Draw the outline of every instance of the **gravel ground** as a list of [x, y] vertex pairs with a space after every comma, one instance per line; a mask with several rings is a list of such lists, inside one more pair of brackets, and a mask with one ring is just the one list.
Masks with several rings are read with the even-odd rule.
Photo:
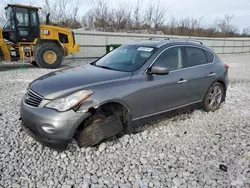
[[[51, 71], [40, 69], [25, 65], [20, 69], [21, 65], [2, 65], [0, 75], [0, 180], [0, 187], [61, 187], [65, 188], [76, 187], [90, 188], [113, 187], [119, 188], [140, 187], [188, 187], [192, 188], [199, 187], [239, 187], [250, 188], [250, 99], [250, 54], [241, 55], [224, 55], [220, 57], [230, 66], [230, 76], [231, 84], [228, 91], [227, 101], [216, 113], [207, 113], [197, 110], [188, 114], [184, 114], [168, 119], [163, 119], [152, 123], [142, 132], [131, 135], [126, 135], [118, 140], [106, 142], [97, 147], [79, 149], [75, 142], [71, 143], [68, 150], [60, 153], [44, 147], [35, 141], [20, 129], [19, 113], [20, 101], [25, 92], [28, 85], [35, 78]], [[227, 169], [221, 170], [219, 165], [225, 165]]]

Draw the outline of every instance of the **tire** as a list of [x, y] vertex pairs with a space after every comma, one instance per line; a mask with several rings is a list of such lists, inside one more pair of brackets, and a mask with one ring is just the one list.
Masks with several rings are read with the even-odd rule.
[[100, 126], [101, 125], [96, 122], [103, 121], [101, 120], [105, 119], [105, 116], [101, 114], [97, 114], [92, 116], [85, 122], [84, 126], [85, 125], [84, 129], [80, 130], [77, 134], [76, 136], [76, 140], [80, 148], [83, 147], [87, 147], [94, 146], [98, 144], [103, 140], [105, 139], [105, 135], [102, 130]]
[[[223, 101], [225, 93], [224, 88], [221, 83], [216, 82], [211, 86], [210, 87], [207, 92], [204, 98], [203, 103], [203, 107], [204, 111], [208, 112], [212, 111], [213, 112], [219, 109], [221, 104]], [[214, 102], [211, 101], [215, 100], [214, 101]], [[217, 92], [219, 93], [216, 93]], [[215, 97], [216, 96], [218, 97]]]
[[35, 62], [37, 61], [32, 61], [31, 64], [36, 67], [40, 66]]
[[37, 63], [39, 67], [43, 68], [52, 69], [58, 68], [61, 64], [63, 59], [63, 53], [58, 45], [57, 45], [53, 43], [44, 43], [36, 48], [35, 56], [36, 60], [36, 64]]

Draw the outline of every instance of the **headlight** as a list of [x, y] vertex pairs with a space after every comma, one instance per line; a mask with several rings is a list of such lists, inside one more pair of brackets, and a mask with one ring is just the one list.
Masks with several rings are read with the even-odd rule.
[[82, 90], [63, 98], [56, 99], [50, 102], [46, 105], [47, 108], [51, 108], [55, 109], [59, 111], [65, 111], [70, 109], [76, 106], [93, 94], [95, 92], [92, 90]]

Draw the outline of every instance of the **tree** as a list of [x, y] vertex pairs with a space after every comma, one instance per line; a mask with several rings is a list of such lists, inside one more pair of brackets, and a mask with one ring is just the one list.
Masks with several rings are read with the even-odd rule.
[[85, 27], [94, 27], [95, 19], [96, 19], [95, 14], [93, 10], [89, 10], [82, 18], [81, 20], [81, 24]]
[[131, 11], [128, 3], [126, 3], [120, 2], [115, 9], [112, 10], [112, 13], [110, 13], [110, 21], [112, 24], [115, 30], [122, 30], [126, 28], [128, 26], [131, 19]]
[[80, 5], [80, 0], [77, 0], [73, 2], [72, 11], [73, 19], [76, 23], [78, 14], [80, 8], [79, 3]]
[[154, 13], [153, 16], [153, 22], [155, 29], [156, 30], [157, 30], [164, 25], [164, 24], [166, 17], [167, 9], [168, 11], [169, 7], [161, 6], [160, 0], [159, 0], [156, 6], [155, 7]]
[[[31, 5], [42, 7], [39, 11], [40, 19], [40, 23], [45, 23], [47, 13], [51, 13], [50, 18], [51, 24], [56, 24], [63, 27], [77, 28], [84, 27], [102, 31], [132, 32], [136, 30], [143, 30], [143, 32], [152, 33], [157, 33], [157, 31], [163, 32], [164, 34], [171, 35], [199, 36], [216, 37], [223, 37], [250, 36], [250, 26], [244, 29], [241, 36], [237, 27], [231, 23], [234, 15], [225, 15], [224, 18], [215, 20], [213, 25], [203, 25], [204, 17], [199, 18], [187, 17], [179, 19], [172, 16], [168, 21], [166, 20], [169, 7], [163, 6], [162, 0], [145, 4], [148, 1], [140, 0], [136, 0], [134, 8], [129, 2], [131, 1], [112, 1], [113, 2], [117, 2], [116, 6], [111, 6], [111, 1], [112, 0], [93, 0], [93, 5], [90, 9], [85, 11], [83, 16], [81, 18], [77, 15], [81, 9], [80, 5], [81, 1], [79, 0], [43, 0], [39, 1], [35, 0], [29, 0]], [[0, 23], [4, 23], [6, 19], [4, 11], [1, 11], [4, 13], [0, 14]], [[20, 3], [20, 0], [9, 0], [10, 3]]]
[[81, 25], [77, 17], [80, 7], [80, 1], [78, 0], [66, 1], [68, 0], [48, 0], [40, 1], [30, 0], [30, 4], [36, 6], [42, 7], [42, 8], [39, 12], [40, 21], [41, 23], [45, 23], [46, 19], [45, 19], [47, 14], [50, 13], [50, 20], [52, 24], [56, 24], [59, 26], [68, 27], [72, 28], [72, 29], [81, 27]]
[[144, 24], [145, 22], [146, 27], [148, 27], [148, 29], [152, 29], [150, 28], [153, 27], [153, 16], [155, 7], [156, 6], [151, 3], [146, 10], [145, 13]]
[[136, 29], [140, 29], [141, 25], [142, 25], [141, 10], [143, 0], [137, 0], [137, 4], [136, 5], [133, 13], [134, 19], [134, 28]]
[[95, 16], [95, 21], [94, 26], [98, 28], [102, 28], [103, 31], [107, 31], [106, 30], [108, 26], [109, 20], [109, 8], [108, 3], [109, 5], [109, 0], [97, 0], [96, 2], [96, 6], [95, 6], [93, 11]]
[[168, 30], [171, 35], [173, 35], [177, 33], [175, 32], [178, 24], [176, 18], [174, 17], [172, 17], [169, 22], [167, 27], [170, 29]]
[[204, 17], [202, 17], [198, 19], [193, 18], [192, 17], [190, 21], [191, 27], [191, 31], [190, 35], [193, 34], [191, 35], [196, 35], [198, 29], [202, 27], [204, 28], [204, 26], [202, 26], [202, 24]]
[[162, 27], [164, 24], [166, 16], [167, 11], [169, 7], [161, 6], [161, 4], [160, 0], [158, 0], [158, 2], [153, 4], [151, 3], [148, 7], [145, 12], [145, 17], [144, 21], [147, 28], [151, 30], [151, 28], [154, 28], [155, 31]]
[[235, 25], [231, 24], [232, 18], [233, 20], [234, 15], [225, 15], [223, 19], [218, 20], [216, 24], [217, 28], [222, 35], [222, 37], [226, 37], [230, 35], [235, 34], [237, 31], [237, 27]]
[[250, 36], [250, 27], [247, 27], [243, 29], [242, 34], [244, 36]]

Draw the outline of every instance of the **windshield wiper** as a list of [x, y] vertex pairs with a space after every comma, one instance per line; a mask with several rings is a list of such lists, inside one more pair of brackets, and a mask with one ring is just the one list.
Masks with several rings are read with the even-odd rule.
[[95, 65], [95, 66], [106, 69], [110, 70], [114, 70], [115, 69], [109, 68], [111, 67], [105, 66]]

